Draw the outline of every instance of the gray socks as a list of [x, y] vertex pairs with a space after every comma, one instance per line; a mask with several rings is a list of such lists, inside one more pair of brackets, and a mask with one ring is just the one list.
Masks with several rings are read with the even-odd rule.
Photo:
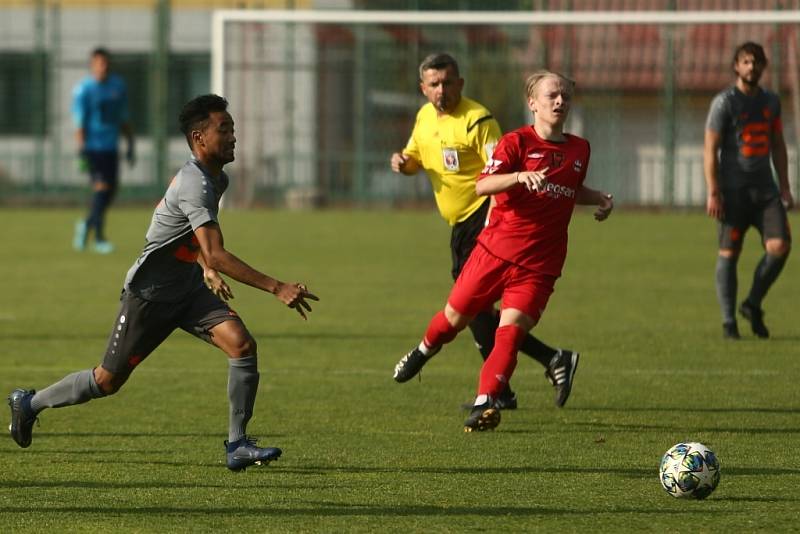
[[59, 381], [36, 393], [31, 400], [31, 408], [37, 413], [46, 408], [55, 408], [85, 403], [92, 399], [106, 396], [95, 381], [93, 369], [88, 369], [70, 374]]
[[736, 270], [738, 258], [729, 258], [722, 256], [718, 256], [716, 267], [716, 287], [718, 299], [721, 308], [723, 323], [735, 322], [735, 309], [737, 289], [737, 275]]
[[765, 254], [757, 266], [754, 273], [752, 288], [747, 299], [749, 303], [753, 305], [757, 308], [761, 308], [761, 303], [768, 290], [775, 281], [782, 270], [788, 255], [776, 256]]
[[228, 393], [230, 406], [229, 423], [229, 444], [237, 441], [246, 435], [246, 427], [252, 416], [260, 376], [257, 369], [257, 355], [238, 358], [228, 358], [229, 368]]

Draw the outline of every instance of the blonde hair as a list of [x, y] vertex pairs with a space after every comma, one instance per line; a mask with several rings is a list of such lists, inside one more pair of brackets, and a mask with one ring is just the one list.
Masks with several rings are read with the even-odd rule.
[[554, 77], [560, 80], [560, 81], [565, 87], [570, 95], [574, 93], [575, 81], [572, 80], [559, 73], [544, 69], [536, 71], [528, 77], [525, 84], [526, 94], [528, 98], [534, 98], [539, 85], [545, 78]]

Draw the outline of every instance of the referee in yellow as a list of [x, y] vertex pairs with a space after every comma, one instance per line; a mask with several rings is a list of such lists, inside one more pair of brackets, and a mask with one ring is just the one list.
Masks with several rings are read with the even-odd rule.
[[[451, 226], [452, 277], [457, 278], [476, 244], [476, 238], [484, 226], [491, 204], [490, 198], [478, 196], [475, 189], [476, 178], [491, 157], [495, 145], [502, 135], [498, 122], [486, 108], [477, 102], [461, 95], [464, 84], [456, 60], [446, 53], [435, 53], [426, 57], [419, 66], [420, 89], [428, 101], [417, 113], [416, 122], [406, 147], [391, 156], [391, 167], [394, 172], [412, 176], [423, 168], [430, 179], [440, 214]], [[555, 387], [555, 405], [562, 408], [570, 394], [571, 381], [564, 379], [570, 361], [577, 367], [578, 354], [571, 351], [552, 348], [528, 333], [519, 349], [545, 366], [545, 375]], [[494, 345], [494, 335], [499, 323], [499, 315], [495, 309], [489, 309], [477, 315], [469, 326], [483, 359], [488, 357]], [[397, 364], [393, 377], [399, 382], [404, 382], [415, 376], [432, 355], [424, 356], [418, 351], [412, 351]], [[499, 409], [516, 409], [518, 399], [508, 384], [495, 403]]]

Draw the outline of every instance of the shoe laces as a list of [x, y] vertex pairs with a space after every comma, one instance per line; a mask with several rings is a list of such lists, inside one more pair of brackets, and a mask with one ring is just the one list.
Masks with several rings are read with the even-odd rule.
[[245, 446], [249, 446], [256, 447], [256, 444], [258, 440], [259, 439], [248, 435], [245, 435], [243, 438]]

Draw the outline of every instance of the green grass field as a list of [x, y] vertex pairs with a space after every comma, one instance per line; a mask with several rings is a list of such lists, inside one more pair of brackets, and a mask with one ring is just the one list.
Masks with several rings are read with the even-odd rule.
[[[615, 213], [607, 223], [594, 223], [588, 210], [574, 215], [568, 263], [537, 332], [545, 341], [583, 353], [572, 396], [563, 410], [552, 406], [552, 391], [537, 363], [522, 356], [513, 380], [521, 408], [507, 413], [495, 433], [463, 434], [460, 404], [473, 396], [480, 360], [466, 332], [425, 367], [422, 378], [399, 386], [390, 379], [395, 362], [420, 339], [429, 318], [444, 303], [449, 287], [449, 230], [434, 212], [342, 211], [302, 213], [254, 211], [222, 214], [227, 247], [257, 268], [287, 281], [305, 281], [321, 298], [307, 324], [271, 296], [234, 283], [235, 306], [260, 344], [261, 387], [250, 431], [264, 443], [284, 448], [284, 458], [268, 467], [235, 474], [225, 469], [222, 443], [227, 433], [226, 364], [224, 355], [179, 330], [146, 361], [118, 395], [75, 407], [43, 412], [30, 449], [19, 449], [9, 437], [0, 442], [0, 532], [197, 531], [494, 531], [644, 531], [709, 532], [797, 530], [800, 517], [800, 346], [798, 258], [792, 258], [765, 303], [772, 339], [756, 340], [741, 321], [742, 342], [723, 342], [713, 283], [716, 243], [714, 223], [701, 214]], [[110, 214], [109, 233], [120, 249], [109, 257], [71, 251], [72, 224], [80, 212], [3, 209], [0, 387], [3, 397], [16, 386], [41, 388], [71, 372], [98, 364], [114, 317], [123, 276], [141, 248], [150, 210], [120, 208]], [[723, 481], [708, 501], [688, 502], [670, 498], [656, 479], [660, 456], [681, 440], [703, 441], [719, 455]], [[747, 289], [759, 251], [752, 233], [740, 264], [740, 300]]]

